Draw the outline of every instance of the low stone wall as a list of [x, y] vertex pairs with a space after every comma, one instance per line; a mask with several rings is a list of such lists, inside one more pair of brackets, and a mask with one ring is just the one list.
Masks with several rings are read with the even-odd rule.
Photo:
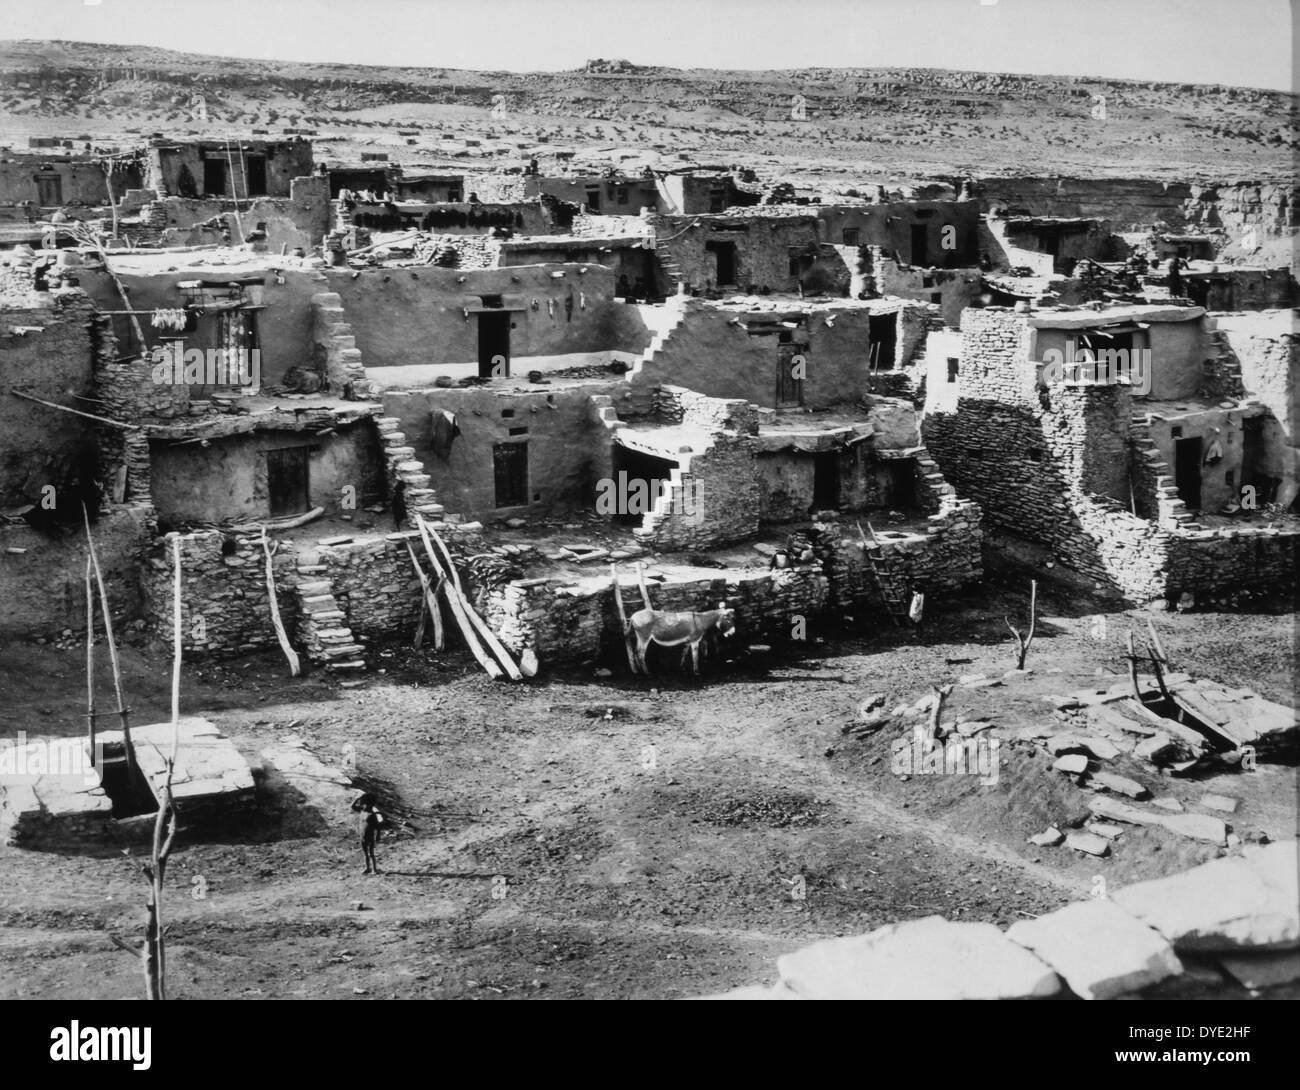
[[[592, 579], [578, 586], [551, 580], [527, 579], [513, 581], [491, 594], [484, 603], [485, 616], [509, 649], [515, 652], [531, 647], [542, 665], [598, 660], [605, 655], [623, 656], [623, 639], [612, 590], [607, 580]], [[788, 640], [795, 616], [811, 619], [825, 610], [829, 600], [829, 581], [816, 564], [775, 571], [728, 573], [709, 579], [656, 583], [651, 590], [655, 608], [670, 611], [708, 611], [723, 603], [736, 610], [736, 642], [758, 640]], [[622, 585], [624, 604], [629, 613], [642, 606], [633, 581]]]
[[1241, 855], [1217, 859], [1188, 871], [1124, 887], [1111, 896], [1070, 904], [1045, 915], [1015, 923], [1005, 933], [993, 924], [949, 921], [938, 915], [888, 925], [868, 934], [825, 940], [778, 958], [779, 983], [773, 987], [751, 986], [703, 999], [919, 999], [1178, 998], [1180, 977], [1190, 978], [1193, 991], [1216, 990], [1222, 995], [1293, 985], [1300, 976], [1300, 915], [1297, 910], [1297, 841], [1291, 840], [1263, 846], [1246, 846]]
[[[407, 533], [378, 536], [367, 535], [343, 544], [326, 546], [313, 541], [282, 541], [272, 560], [278, 607], [286, 632], [300, 632], [299, 566], [323, 567], [325, 572], [314, 572], [310, 579], [327, 579], [353, 634], [379, 641], [414, 632], [420, 609], [420, 584], [412, 568], [406, 545]], [[201, 530], [181, 536], [183, 573], [182, 616], [183, 650], [190, 655], [232, 655], [278, 646], [266, 589], [265, 560], [259, 534]], [[172, 621], [173, 570], [171, 545], [158, 538], [140, 574], [146, 617], [154, 634], [169, 640]], [[439, 533], [457, 558], [476, 549], [481, 541], [477, 522], [441, 527]], [[423, 549], [416, 537], [417, 555], [423, 558]]]

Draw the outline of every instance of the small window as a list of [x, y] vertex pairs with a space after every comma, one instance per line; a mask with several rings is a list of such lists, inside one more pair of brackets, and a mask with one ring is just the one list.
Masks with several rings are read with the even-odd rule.
[[1171, 438], [1179, 438], [1183, 437], [1183, 426], [1171, 426]]
[[514, 409], [504, 409], [501, 413], [501, 418], [513, 418], [515, 414]]
[[959, 359], [950, 357], [947, 360], [947, 381], [950, 383], [956, 383], [959, 372]]
[[1026, 453], [1029, 460], [1037, 463], [1042, 461], [1043, 453], [1041, 449], [1035, 448], [1029, 448]]
[[1229, 488], [1235, 488], [1235, 472], [1232, 468], [1225, 471], [1224, 481], [1225, 479], [1225, 485]]
[[487, 309], [503, 309], [504, 305], [504, 300], [502, 295], [496, 294], [491, 295], [484, 295], [480, 296], [482, 306]]
[[930, 293], [930, 302], [934, 304], [941, 304], [943, 301], [942, 293], [936, 292]]
[[510, 436], [516, 436], [527, 435], [529, 429], [525, 425], [520, 427], [513, 427], [507, 430]]

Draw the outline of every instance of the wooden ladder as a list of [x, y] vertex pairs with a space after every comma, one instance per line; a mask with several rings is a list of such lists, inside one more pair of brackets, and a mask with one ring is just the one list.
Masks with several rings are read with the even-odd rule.
[[910, 591], [904, 588], [898, 559], [885, 556], [882, 546], [872, 531], [870, 542], [859, 523], [858, 527], [863, 543], [865, 560], [878, 592], [895, 627], [899, 627], [902, 621], [910, 616]]

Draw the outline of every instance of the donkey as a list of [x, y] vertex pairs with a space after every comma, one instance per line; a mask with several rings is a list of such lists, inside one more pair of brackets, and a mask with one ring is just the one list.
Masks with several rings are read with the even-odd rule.
[[636, 642], [634, 658], [639, 673], [650, 674], [645, 658], [648, 645], [652, 642], [664, 647], [685, 645], [682, 658], [683, 666], [690, 653], [694, 674], [700, 673], [699, 644], [713, 632], [729, 638], [735, 631], [735, 611], [722, 602], [717, 610], [701, 612], [667, 612], [651, 609], [642, 609], [632, 615], [627, 625]]

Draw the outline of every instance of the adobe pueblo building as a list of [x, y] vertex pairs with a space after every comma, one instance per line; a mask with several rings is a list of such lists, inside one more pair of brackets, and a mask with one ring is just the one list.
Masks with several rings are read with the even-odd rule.
[[[87, 501], [121, 615], [166, 628], [172, 599], [163, 533], [182, 534], [188, 654], [235, 654], [276, 644], [261, 535], [270, 539], [274, 602], [298, 650], [329, 670], [364, 671], [379, 641], [409, 637], [424, 616], [424, 579], [457, 581], [488, 642], [542, 665], [621, 660], [624, 638], [609, 564], [622, 565], [633, 596], [640, 562], [658, 609], [708, 611], [727, 603], [742, 641], [780, 642], [802, 622], [850, 616], [858, 626], [902, 624], [981, 578], [985, 526], [1028, 538], [1131, 600], [1277, 591], [1295, 581], [1295, 340], [1267, 308], [1219, 317], [1175, 290], [1187, 282], [1124, 264], [1136, 249], [1160, 250], [1160, 224], [1046, 222], [1064, 210], [1030, 202], [1012, 220], [970, 185], [799, 197], [786, 183], [763, 186], [740, 170], [584, 174], [412, 172], [384, 163], [316, 164], [307, 140], [151, 142], [136, 155], [142, 177], [50, 249], [19, 241], [0, 254], [0, 490], [5, 637], [78, 626], [82, 580], [80, 543], [56, 527], [77, 524]], [[1133, 367], [1098, 370], [1098, 358], [1114, 349]], [[53, 212], [27, 209], [37, 227]]]

